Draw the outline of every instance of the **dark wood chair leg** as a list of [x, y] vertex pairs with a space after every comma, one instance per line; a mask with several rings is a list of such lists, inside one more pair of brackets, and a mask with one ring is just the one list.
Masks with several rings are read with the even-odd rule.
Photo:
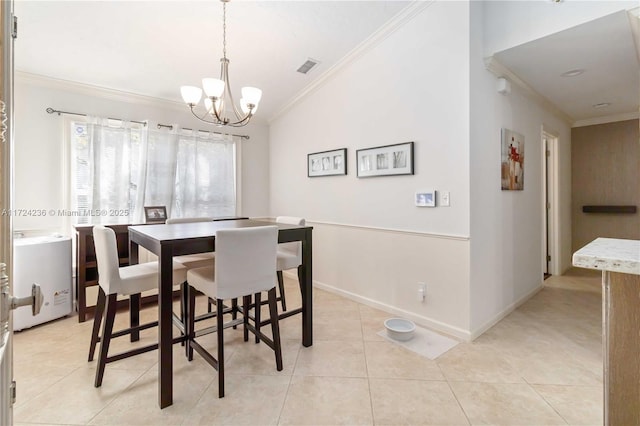
[[[132, 294], [130, 297], [130, 327], [136, 327], [140, 325], [139, 315], [140, 309], [140, 299], [141, 295], [139, 294]], [[139, 330], [131, 332], [130, 339], [131, 342], [139, 341], [140, 337], [140, 333]]]
[[224, 398], [224, 336], [223, 334], [224, 324], [222, 312], [223, 310], [223, 300], [217, 299], [216, 307], [217, 309], [218, 315], [216, 315], [217, 325], [217, 341], [218, 371], [219, 393], [219, 398]]
[[[185, 328], [185, 336], [188, 336], [186, 329], [186, 322], [187, 302], [187, 298], [186, 293], [188, 285], [186, 281], [180, 284], [180, 319], [182, 323]], [[182, 341], [180, 346], [185, 346], [187, 341]]]
[[283, 277], [283, 272], [281, 271], [277, 271], [278, 286], [279, 288], [282, 310], [285, 311], [287, 310], [286, 306], [285, 293]]
[[187, 321], [186, 319], [187, 326], [186, 335], [187, 333], [186, 350], [186, 354], [188, 361], [193, 361], [193, 348], [191, 342], [195, 337], [195, 313], [196, 291], [194, 288], [187, 284], [187, 296], [188, 300], [187, 305]]
[[280, 333], [279, 328], [279, 324], [277, 304], [275, 287], [268, 291], [268, 296], [270, 315], [270, 320], [272, 332], [272, 337], [274, 345], [274, 349], [276, 361], [277, 371], [282, 371], [283, 367]]
[[261, 311], [261, 293], [255, 293], [254, 298], [254, 302], [255, 310], [254, 314], [255, 322], [255, 331], [256, 329], [255, 338], [255, 343], [259, 343], [260, 342], [259, 331], [260, 333]]
[[94, 320], [91, 339], [89, 352], [88, 359], [89, 362], [93, 361], [96, 346], [99, 339], [99, 333], [104, 313], [105, 304], [106, 300], [106, 296], [104, 292], [100, 286], [99, 288], [97, 302], [94, 314]]
[[99, 387], [101, 386], [104, 374], [110, 341], [114, 323], [115, 315], [117, 307], [117, 294], [112, 294], [107, 296], [106, 305], [106, 312], [100, 342], [100, 348], [95, 380], [94, 386]]
[[[235, 298], [233, 299], [232, 300], [232, 320], [234, 320], [234, 322], [237, 318], [238, 308], [238, 300], [239, 299]], [[237, 326], [235, 325], [234, 324], [233, 329], [237, 329]]]
[[298, 280], [299, 285], [301, 293], [302, 295], [303, 293], [304, 286], [303, 284], [304, 280], [303, 277], [303, 267], [304, 266], [300, 265], [297, 270]]
[[243, 337], [245, 342], [249, 341], [248, 340], [248, 335], [249, 331], [247, 327], [249, 316], [249, 307], [251, 303], [251, 296], [243, 296]]

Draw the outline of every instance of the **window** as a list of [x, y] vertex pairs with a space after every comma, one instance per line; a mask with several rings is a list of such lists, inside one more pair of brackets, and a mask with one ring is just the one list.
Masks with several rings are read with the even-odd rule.
[[229, 137], [223, 137], [209, 133], [146, 129], [142, 126], [102, 119], [91, 119], [84, 121], [71, 121], [70, 142], [71, 150], [71, 213], [73, 224], [122, 223], [141, 223], [143, 219], [143, 206], [148, 205], [166, 205], [170, 217], [207, 216], [231, 216], [236, 214], [235, 155], [235, 142]]

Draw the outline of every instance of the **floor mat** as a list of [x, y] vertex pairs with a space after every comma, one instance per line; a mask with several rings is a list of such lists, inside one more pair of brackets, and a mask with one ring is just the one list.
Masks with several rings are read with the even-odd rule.
[[430, 330], [417, 326], [413, 338], [407, 341], [400, 341], [389, 338], [387, 335], [386, 328], [376, 333], [389, 341], [404, 347], [409, 350], [433, 360], [454, 347], [459, 343], [458, 341], [441, 335]]

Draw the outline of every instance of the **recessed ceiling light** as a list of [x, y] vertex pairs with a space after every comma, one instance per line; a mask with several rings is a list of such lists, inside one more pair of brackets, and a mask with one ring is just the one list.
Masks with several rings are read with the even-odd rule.
[[586, 71], [583, 69], [573, 69], [575, 70], [570, 70], [565, 72], [561, 74], [561, 76], [566, 77], [573, 77], [578, 76], [584, 73]]
[[593, 108], [599, 109], [602, 108], [606, 108], [610, 106], [612, 104], [607, 102], [601, 102], [603, 103], [598, 103], [593, 105], [592, 104]]

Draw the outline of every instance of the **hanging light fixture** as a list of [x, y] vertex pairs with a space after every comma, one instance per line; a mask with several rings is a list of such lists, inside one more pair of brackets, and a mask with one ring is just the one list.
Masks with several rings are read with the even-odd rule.
[[[220, 60], [221, 64], [220, 78], [203, 78], [202, 82], [203, 88], [192, 86], [181, 86], [181, 92], [184, 102], [188, 104], [193, 115], [200, 120], [209, 123], [222, 126], [240, 127], [248, 124], [255, 113], [262, 95], [262, 91], [254, 87], [243, 87], [241, 91], [240, 111], [235, 104], [230, 86], [228, 73], [229, 61], [226, 56], [226, 3], [231, 0], [220, 0], [223, 4], [223, 56]], [[206, 95], [204, 101], [205, 111], [203, 115], [198, 115], [194, 109], [199, 103], [202, 96], [203, 89]], [[228, 101], [232, 107], [235, 118], [230, 119], [225, 114], [225, 107]]]

